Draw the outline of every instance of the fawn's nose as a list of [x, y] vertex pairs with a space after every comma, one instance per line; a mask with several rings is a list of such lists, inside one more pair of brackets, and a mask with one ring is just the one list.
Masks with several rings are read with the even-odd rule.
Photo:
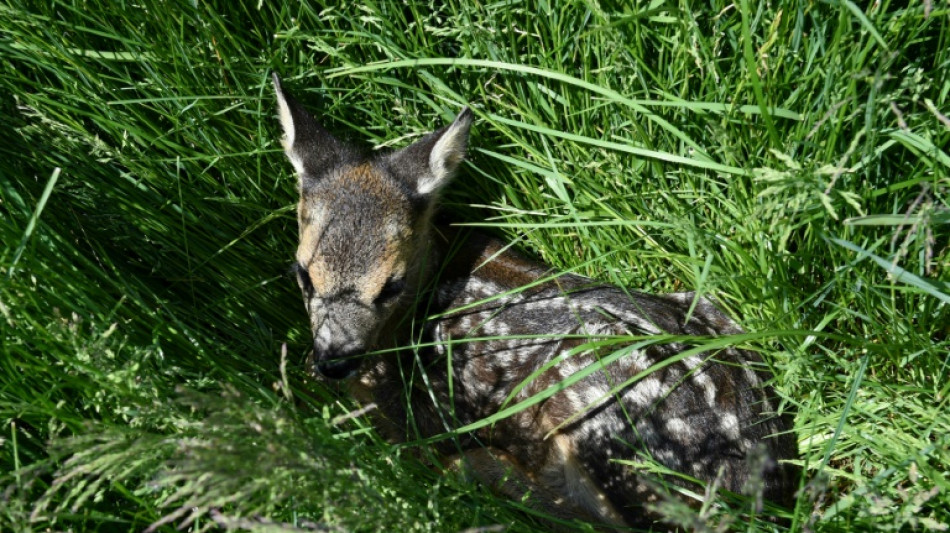
[[319, 351], [314, 353], [315, 362], [314, 367], [318, 373], [325, 377], [336, 380], [346, 379], [354, 375], [358, 369], [361, 361], [358, 357], [362, 352], [349, 352]]

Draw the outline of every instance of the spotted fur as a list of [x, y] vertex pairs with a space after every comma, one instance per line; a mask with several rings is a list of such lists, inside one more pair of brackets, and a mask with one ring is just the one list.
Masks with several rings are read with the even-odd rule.
[[[467, 108], [449, 125], [397, 153], [364, 157], [334, 138], [282, 89], [274, 77], [287, 154], [298, 173], [300, 241], [296, 256], [298, 276], [314, 337], [314, 370], [332, 378], [346, 378], [358, 400], [378, 405], [377, 426], [394, 441], [433, 436], [482, 419], [563, 381], [618, 349], [584, 349], [593, 341], [615, 335], [720, 335], [740, 333], [740, 329], [712, 303], [691, 293], [653, 295], [629, 291], [570, 274], [554, 276], [549, 268], [520, 256], [495, 240], [476, 233], [431, 225], [432, 213], [438, 192], [452, 177], [463, 158], [472, 116]], [[658, 485], [631, 464], [650, 458], [682, 474], [738, 493], [753, 476], [764, 481], [764, 498], [786, 505], [791, 502], [797, 478], [795, 469], [782, 461], [796, 457], [796, 446], [788, 416], [778, 416], [769, 373], [756, 353], [731, 348], [683, 357], [684, 343], [654, 343], [641, 346], [546, 400], [455, 441], [436, 444], [445, 457], [512, 498], [523, 499], [554, 516], [592, 520], [610, 526], [650, 526], [656, 519], [647, 506], [659, 498]], [[363, 358], [366, 352], [415, 344], [425, 347]], [[702, 490], [679, 476], [666, 476], [667, 483]]]

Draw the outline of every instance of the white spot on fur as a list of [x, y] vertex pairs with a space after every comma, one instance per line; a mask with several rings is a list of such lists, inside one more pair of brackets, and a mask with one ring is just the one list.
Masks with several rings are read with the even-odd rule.
[[405, 230], [405, 225], [400, 222], [397, 218], [393, 217], [387, 219], [385, 223], [385, 234], [390, 237], [397, 237], [401, 235]]
[[711, 407], [715, 408], [717, 403], [716, 401], [717, 389], [711, 378], [705, 372], [698, 372], [693, 374], [692, 379], [693, 382], [702, 388], [707, 405]]
[[629, 401], [639, 406], [644, 407], [649, 405], [666, 393], [665, 388], [658, 378], [652, 377], [646, 377], [630, 389], [624, 393], [624, 400]]
[[757, 373], [751, 368], [749, 363], [746, 363], [743, 367], [744, 372], [750, 386], [760, 386], [761, 381]]
[[[304, 224], [300, 229], [306, 229], [315, 234], [319, 234], [326, 221], [326, 208], [315, 198], [307, 198], [303, 200], [307, 204], [301, 206], [301, 211], [306, 213], [306, 219], [300, 221]], [[298, 247], [298, 254], [297, 259], [301, 264], [305, 264], [309, 262], [309, 258], [313, 251], [312, 249], [308, 249], [300, 250]], [[317, 242], [311, 242], [314, 246]]]
[[329, 320], [323, 320], [318, 328], [314, 337], [317, 342], [317, 344], [322, 350], [332, 345], [333, 335], [332, 329], [330, 327]]
[[[491, 320], [486, 318], [487, 321], [483, 327], [487, 335], [492, 336], [497, 336], [501, 337], [511, 335], [511, 329], [506, 322], [499, 320]], [[516, 340], [510, 343], [510, 348], [513, 348], [520, 342]]]
[[691, 303], [695, 296], [695, 292], [690, 291], [688, 292], [671, 293], [666, 295], [666, 297], [678, 303], [683, 304]]
[[[762, 382], [758, 374], [749, 366], [754, 363], [745, 362], [747, 363], [743, 365], [743, 370], [747, 380], [748, 380], [748, 386], [757, 389], [761, 392], [761, 386]], [[774, 408], [771, 403], [770, 399], [767, 395], [763, 394], [759, 397], [761, 398], [763, 412], [774, 412]], [[738, 360], [744, 361], [744, 358], [738, 356]]]
[[[588, 379], [565, 390], [565, 393], [571, 404], [572, 409], [576, 412], [595, 407], [595, 406], [611, 399], [608, 395], [609, 390], [601, 384], [595, 383]], [[565, 373], [559, 372], [563, 375]]]
[[434, 334], [433, 333], [435, 344], [434, 349], [440, 356], [444, 356], [447, 352], [445, 343], [447, 339], [446, 339], [444, 331], [444, 326], [442, 322], [438, 322], [435, 327]]
[[730, 440], [738, 440], [740, 437], [738, 420], [737, 416], [731, 413], [727, 413], [722, 416], [720, 420], [720, 429]]
[[485, 299], [491, 296], [502, 292], [502, 288], [495, 284], [471, 275], [466, 281], [461, 293], [465, 294], [463, 303], [466, 304]]
[[684, 364], [688, 370], [694, 370], [702, 364], [702, 360], [699, 356], [693, 355], [682, 360]]
[[691, 436], [691, 429], [681, 418], [672, 418], [666, 422], [666, 428], [668, 432], [680, 441], [685, 441]]
[[677, 455], [672, 449], [666, 448], [661, 448], [659, 449], [654, 449], [652, 452], [654, 458], [661, 463], [673, 469], [679, 469], [683, 459]]
[[651, 362], [646, 353], [640, 350], [638, 350], [619, 360], [618, 363], [623, 368], [627, 369], [627, 373], [631, 376], [644, 370], [650, 366]]
[[635, 332], [627, 331], [627, 334], [645, 333], [646, 334], [660, 334], [661, 332], [655, 325], [640, 314], [632, 312], [630, 308], [618, 308], [606, 302], [602, 302], [595, 299], [585, 298], [578, 298], [577, 301], [581, 303], [576, 307], [586, 313], [602, 314], [602, 310], [618, 318], [623, 322], [610, 324], [616, 326], [622, 326], [626, 323], [631, 324], [639, 331]]

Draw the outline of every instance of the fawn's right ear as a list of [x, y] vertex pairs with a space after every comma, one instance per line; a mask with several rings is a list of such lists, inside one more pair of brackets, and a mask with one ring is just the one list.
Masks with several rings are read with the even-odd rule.
[[302, 185], [305, 179], [318, 179], [328, 170], [337, 166], [342, 160], [346, 151], [345, 146], [318, 123], [299, 102], [283, 91], [279, 76], [275, 72], [272, 78], [278, 102], [280, 120], [284, 133], [282, 143], [286, 154], [297, 172]]

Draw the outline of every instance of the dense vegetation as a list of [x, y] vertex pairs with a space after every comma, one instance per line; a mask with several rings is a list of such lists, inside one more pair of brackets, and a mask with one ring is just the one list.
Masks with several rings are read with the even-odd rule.
[[53, 1], [0, 1], [0, 438], [0, 530], [199, 530], [215, 527], [266, 530], [532, 530], [546, 527], [535, 515], [460, 476], [433, 471], [418, 448], [388, 445], [358, 416], [347, 396], [307, 377], [304, 365], [310, 339], [295, 284], [287, 274], [296, 238], [294, 177], [280, 150], [270, 71], [340, 135], [396, 147], [450, 120], [464, 104], [476, 111], [471, 157], [444, 201], [456, 222], [477, 223], [557, 267], [647, 291], [697, 290], [714, 295], [751, 335], [742, 342], [771, 363], [784, 407], [794, 411], [805, 474], [799, 503], [785, 525], [750, 517], [747, 504], [709, 498], [702, 510], [667, 506], [672, 521], [715, 530], [946, 530], [950, 521], [950, 245], [950, 6], [945, 2], [740, 2], [735, 3], [547, 1], [387, 3]]

